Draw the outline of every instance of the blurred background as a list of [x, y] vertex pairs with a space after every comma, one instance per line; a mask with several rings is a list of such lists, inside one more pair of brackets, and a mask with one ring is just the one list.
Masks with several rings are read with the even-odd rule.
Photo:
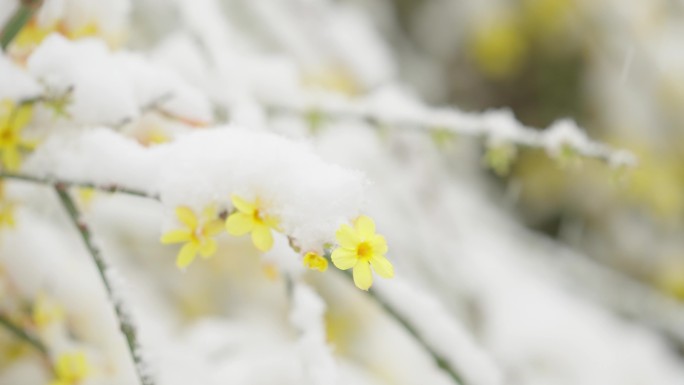
[[547, 160], [543, 151], [522, 150], [508, 175], [492, 175], [501, 190], [516, 192], [515, 211], [527, 226], [567, 244], [600, 263], [656, 288], [671, 297], [684, 300], [684, 241], [682, 224], [684, 204], [683, 122], [684, 118], [684, 2], [678, 1], [492, 0], [434, 1], [399, 0], [388, 2], [355, 2], [367, 9], [388, 38], [397, 57], [401, 76], [426, 100], [434, 104], [452, 104], [468, 110], [509, 107], [523, 124], [544, 128], [558, 118], [569, 117], [576, 120], [592, 137], [616, 147], [628, 149], [638, 156], [640, 165], [617, 178], [598, 162], [586, 161], [577, 167], [561, 167]]

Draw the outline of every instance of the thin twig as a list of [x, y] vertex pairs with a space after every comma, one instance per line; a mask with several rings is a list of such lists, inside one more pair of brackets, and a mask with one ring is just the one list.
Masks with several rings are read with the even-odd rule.
[[[451, 367], [447, 360], [442, 357], [436, 352], [432, 348], [421, 336], [411, 324], [401, 315], [392, 308], [390, 304], [387, 303], [377, 296], [373, 290], [369, 290], [368, 293], [379, 305], [383, 310], [400, 324], [415, 340], [425, 351], [429, 353], [437, 366], [445, 372], [457, 384], [464, 384], [462, 377]], [[331, 250], [326, 250], [323, 256], [332, 264], [331, 255]], [[353, 281], [353, 278], [351, 270], [343, 271], [345, 277]]]
[[71, 220], [76, 227], [92, 259], [95, 264], [110, 299], [113, 303], [120, 329], [125, 337], [128, 349], [135, 366], [138, 377], [142, 385], [153, 385], [152, 379], [145, 373], [144, 364], [139, 353], [139, 342], [136, 328], [126, 311], [120, 297], [116, 297], [107, 273], [109, 268], [99, 249], [93, 242], [90, 230], [88, 226], [82, 219], [79, 211], [67, 190], [67, 186], [63, 184], [55, 184], [54, 188]]
[[19, 180], [29, 182], [53, 186], [54, 185], [61, 185], [67, 187], [72, 187], [90, 189], [111, 193], [119, 193], [152, 199], [159, 200], [159, 196], [139, 190], [127, 188], [116, 184], [106, 185], [100, 185], [90, 182], [79, 182], [66, 180], [58, 178], [30, 176], [32, 175], [4, 172], [0, 171], [0, 178]]
[[41, 6], [43, 0], [22, 0], [19, 7], [15, 12], [14, 15], [9, 19], [0, 33], [0, 46], [4, 52], [15, 37], [16, 37], [23, 28], [31, 19], [36, 10]]
[[42, 355], [47, 356], [48, 352], [44, 344], [36, 337], [16, 324], [2, 313], [0, 313], [0, 325], [13, 334], [17, 338], [22, 340], [30, 345], [39, 351]]

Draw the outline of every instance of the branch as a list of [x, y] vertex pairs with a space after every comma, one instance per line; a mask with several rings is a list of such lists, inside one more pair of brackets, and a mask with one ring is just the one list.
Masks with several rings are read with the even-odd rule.
[[16, 337], [32, 346], [39, 351], [42, 355], [47, 356], [48, 354], [47, 348], [45, 346], [40, 340], [28, 332], [17, 325], [6, 316], [0, 312], [0, 325], [10, 332]]
[[0, 171], [0, 178], [11, 179], [52, 186], [57, 185], [67, 187], [88, 188], [110, 193], [118, 193], [152, 199], [159, 200], [159, 196], [139, 190], [127, 188], [122, 186], [113, 184], [109, 185], [100, 185], [90, 182], [79, 182], [66, 180], [57, 178], [45, 177], [40, 177], [17, 173], [4, 172]]
[[123, 303], [121, 299], [116, 297], [107, 273], [109, 268], [99, 249], [93, 242], [90, 230], [86, 223], [81, 219], [81, 215], [73, 200], [68, 193], [66, 185], [57, 183], [54, 188], [71, 220], [78, 230], [85, 245], [92, 259], [96, 266], [109, 297], [113, 304], [120, 328], [125, 337], [129, 352], [134, 363], [139, 380], [142, 385], [153, 385], [152, 379], [145, 373], [144, 364], [139, 354], [139, 342], [136, 328], [126, 311]]
[[[600, 161], [614, 167], [629, 167], [636, 164], [636, 158], [628, 151], [613, 148], [602, 143], [591, 140], [572, 122], [573, 138], [566, 140], [554, 138], [552, 131], [555, 124], [567, 124], [571, 121], [558, 121], [545, 130], [526, 126], [516, 120], [509, 110], [490, 110], [480, 113], [469, 113], [450, 108], [435, 108], [425, 107], [411, 113], [405, 112], [399, 116], [388, 116], [386, 112], [363, 102], [317, 99], [308, 103], [298, 104], [279, 104], [262, 102], [269, 115], [293, 115], [312, 120], [311, 125], [319, 125], [324, 121], [359, 121], [374, 127], [389, 127], [401, 130], [411, 130], [424, 133], [460, 135], [484, 139], [488, 146], [507, 143], [521, 147], [545, 149], [549, 153], [556, 152], [561, 149], [566, 149], [579, 156]], [[559, 154], [550, 154], [556, 158]]]
[[[445, 372], [457, 384], [464, 384], [462, 378], [449, 364], [447, 360], [442, 357], [430, 347], [428, 343], [423, 339], [412, 325], [402, 316], [391, 307], [392, 306], [376, 295], [374, 291], [368, 291], [368, 293], [381, 307], [385, 312], [399, 323], [432, 358], [437, 366]], [[331, 254], [331, 250], [326, 250], [323, 256], [324, 256], [332, 266]], [[342, 271], [346, 277], [351, 280], [353, 279], [351, 270]]]
[[15, 12], [14, 15], [10, 18], [0, 33], [0, 46], [4, 52], [15, 37], [16, 37], [23, 28], [31, 19], [36, 10], [41, 6], [43, 0], [22, 0], [19, 7]]

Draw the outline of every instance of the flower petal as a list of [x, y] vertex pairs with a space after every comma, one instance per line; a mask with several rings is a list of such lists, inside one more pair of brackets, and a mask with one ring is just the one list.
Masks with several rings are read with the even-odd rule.
[[208, 237], [202, 241], [202, 242], [199, 248], [199, 252], [203, 258], [207, 258], [216, 253], [217, 249], [217, 243], [215, 239]]
[[222, 231], [223, 231], [225, 225], [223, 220], [216, 219], [205, 223], [202, 228], [202, 234], [205, 236], [212, 236], [216, 235]]
[[246, 214], [252, 214], [256, 211], [256, 206], [253, 204], [248, 202], [237, 195], [233, 194], [232, 196], [231, 194], [231, 200], [233, 204], [237, 210]]
[[339, 245], [345, 248], [352, 249], [356, 249], [356, 248], [360, 242], [360, 238], [351, 226], [344, 224], [336, 231], [336, 238]]
[[374, 271], [380, 276], [384, 278], [394, 278], [394, 270], [392, 264], [384, 256], [378, 255], [374, 255], [370, 260], [371, 265]]
[[372, 236], [369, 241], [373, 249], [373, 253], [376, 255], [383, 255], [387, 253], [388, 249], [387, 243], [385, 239], [382, 235], [377, 235], [377, 234], [373, 236]]
[[212, 220], [215, 220], [218, 216], [216, 205], [212, 204], [203, 209], [201, 215], [203, 222], [208, 222]]
[[334, 264], [338, 269], [342, 270], [346, 270], [355, 266], [358, 261], [358, 257], [355, 251], [341, 247], [336, 249], [332, 253], [331, 258]]
[[178, 254], [176, 262], [177, 267], [181, 269], [186, 268], [195, 258], [200, 245], [194, 242], [187, 242], [181, 249]]
[[228, 233], [235, 236], [240, 236], [245, 234], [253, 230], [256, 223], [251, 215], [240, 212], [237, 212], [230, 215], [225, 222], [225, 226]]
[[258, 225], [253, 228], [252, 234], [252, 240], [257, 249], [263, 252], [265, 252], [271, 249], [273, 245], [274, 240], [269, 227], [265, 225]]
[[14, 112], [10, 124], [10, 129], [14, 132], [18, 132], [25, 126], [29, 123], [32, 118], [33, 112], [32, 105], [28, 104], [24, 104], [18, 106]]
[[372, 284], [372, 276], [370, 266], [367, 262], [362, 262], [355, 265], [353, 271], [353, 276], [354, 282], [357, 287], [362, 290], [368, 290]]
[[15, 148], [5, 148], [2, 153], [2, 161], [6, 169], [10, 171], [15, 171], [19, 169], [20, 163], [20, 156], [18, 150]]
[[186, 230], [173, 230], [163, 234], [160, 240], [162, 244], [170, 244], [175, 243], [188, 242], [191, 238], [191, 233]]
[[370, 217], [362, 215], [355, 220], [354, 225], [357, 233], [362, 240], [366, 240], [371, 238], [375, 233], [375, 223]]
[[189, 207], [185, 206], [180, 206], [176, 208], [176, 214], [179, 220], [189, 228], [194, 231], [198, 225], [197, 218], [193, 211]]

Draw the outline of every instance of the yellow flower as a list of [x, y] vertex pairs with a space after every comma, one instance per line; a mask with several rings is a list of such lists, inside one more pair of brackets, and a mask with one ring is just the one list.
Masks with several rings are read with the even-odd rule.
[[178, 253], [176, 264], [181, 269], [187, 267], [195, 258], [198, 252], [203, 258], [208, 258], [216, 252], [217, 248], [217, 243], [212, 237], [221, 232], [223, 225], [222, 221], [217, 216], [216, 209], [212, 206], [205, 209], [202, 214], [203, 220], [201, 223], [191, 209], [185, 206], [176, 207], [176, 214], [178, 218], [186, 227], [186, 229], [174, 230], [168, 232], [162, 236], [161, 242], [165, 244], [180, 243], [185, 243]]
[[328, 266], [328, 261], [317, 253], [313, 252], [307, 252], [304, 256], [303, 260], [303, 264], [310, 269], [314, 270], [318, 270], [322, 272], [326, 271]]
[[251, 237], [256, 248], [263, 252], [270, 250], [273, 245], [273, 237], [270, 229], [279, 231], [279, 220], [275, 217], [269, 215], [265, 213], [262, 202], [257, 198], [254, 203], [247, 202], [237, 195], [232, 195], [231, 199], [236, 209], [227, 219], [225, 225], [228, 233], [235, 236], [240, 236], [251, 232]]
[[51, 33], [55, 31], [55, 26], [40, 26], [35, 19], [27, 23], [21, 30], [14, 40], [12, 46], [24, 49], [31, 50], [36, 47]]
[[74, 353], [65, 353], [59, 356], [55, 365], [56, 379], [51, 382], [50, 385], [71, 385], [76, 384], [84, 380], [87, 375], [89, 374], [90, 370], [85, 354], [81, 352], [76, 352]]
[[342, 270], [353, 268], [353, 277], [355, 285], [362, 290], [368, 290], [372, 283], [371, 265], [376, 273], [384, 278], [392, 278], [394, 274], [393, 267], [384, 255], [388, 250], [386, 242], [384, 237], [375, 233], [375, 224], [372, 219], [366, 216], [360, 216], [354, 223], [354, 227], [345, 224], [340, 227], [336, 233], [336, 237], [339, 247], [333, 251], [331, 258], [335, 266]]
[[20, 135], [23, 128], [28, 124], [32, 117], [32, 105], [21, 105], [17, 106], [12, 100], [5, 100], [0, 103], [0, 150], [2, 153], [2, 164], [7, 170], [14, 171], [18, 169], [20, 164], [20, 149], [32, 150], [35, 146], [33, 143], [23, 140]]
[[17, 225], [14, 217], [14, 211], [15, 205], [12, 201], [7, 200], [5, 196], [4, 183], [0, 181], [0, 228], [4, 227], [13, 228]]
[[56, 302], [43, 293], [39, 293], [32, 307], [32, 317], [33, 321], [38, 328], [42, 329], [51, 324], [58, 322], [64, 318], [64, 312], [61, 306]]

